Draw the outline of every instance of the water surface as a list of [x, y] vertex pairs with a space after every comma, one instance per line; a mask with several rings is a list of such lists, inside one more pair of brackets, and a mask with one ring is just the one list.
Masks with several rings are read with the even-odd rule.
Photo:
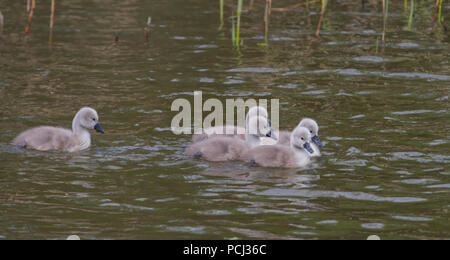
[[[381, 6], [341, 3], [332, 0], [323, 21], [321, 38], [314, 37], [319, 15], [319, 7], [272, 14], [269, 47], [258, 47], [263, 41], [263, 3], [257, 3], [254, 12], [242, 18], [242, 36], [244, 43], [239, 52], [232, 47], [229, 20], [225, 21], [224, 31], [219, 31], [218, 1], [155, 1], [129, 0], [123, 1], [58, 1], [52, 48], [48, 44], [49, 5], [38, 2], [30, 36], [24, 37], [26, 14], [23, 2], [0, 1], [5, 23], [0, 49], [0, 239], [61, 239], [75, 233], [84, 239], [363, 239], [374, 233], [384, 239], [450, 239], [449, 214], [450, 163], [449, 94], [450, 77], [448, 32], [431, 23], [433, 3], [419, 2], [412, 28], [408, 29], [408, 17], [401, 2], [391, 4], [386, 44], [376, 47], [382, 28]], [[183, 152], [191, 137], [170, 132], [170, 123], [176, 112], [170, 112], [171, 103], [177, 98], [193, 99], [192, 92], [202, 90], [205, 98], [279, 98], [281, 106], [281, 129], [292, 129], [302, 117], [312, 117], [318, 121], [323, 142], [322, 156], [305, 169], [265, 169], [238, 162], [213, 163], [187, 158]], [[40, 125], [70, 126], [74, 115], [81, 106], [92, 106], [99, 111], [105, 135], [93, 134], [93, 145], [89, 150], [72, 154], [53, 152], [26, 151], [10, 146], [11, 140], [23, 130]], [[143, 29], [149, 15], [153, 20], [149, 42], [145, 41]], [[277, 7], [291, 5], [297, 1], [278, 1]], [[231, 15], [231, 5], [225, 7], [226, 17]]]

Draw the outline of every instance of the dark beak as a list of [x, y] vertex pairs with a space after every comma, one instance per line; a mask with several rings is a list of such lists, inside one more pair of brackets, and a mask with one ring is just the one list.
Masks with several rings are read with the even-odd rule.
[[97, 132], [99, 132], [103, 134], [105, 133], [100, 124], [98, 123], [97, 123], [94, 128]]
[[314, 143], [320, 147], [324, 146], [323, 145], [323, 143], [321, 142], [319, 137], [317, 136], [319, 135], [316, 135], [310, 139], [314, 142]]
[[267, 137], [269, 137], [275, 140], [278, 140], [278, 137], [272, 132], [274, 131], [270, 131], [266, 136]]
[[312, 154], [313, 152], [314, 154], [314, 151], [311, 147], [309, 143], [305, 143], [303, 147], [309, 152]]

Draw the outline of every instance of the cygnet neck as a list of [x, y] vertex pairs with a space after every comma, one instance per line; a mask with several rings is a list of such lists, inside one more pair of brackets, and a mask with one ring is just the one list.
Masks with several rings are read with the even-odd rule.
[[90, 134], [88, 130], [84, 127], [81, 124], [81, 119], [79, 114], [77, 114], [73, 120], [72, 125], [72, 131], [74, 135], [78, 136], [89, 137], [90, 139]]
[[246, 124], [246, 128], [245, 139], [250, 148], [253, 148], [257, 146], [261, 145], [261, 140], [259, 136], [255, 134], [249, 133], [253, 130], [250, 129], [250, 124], [249, 119], [247, 114]]
[[302, 147], [303, 148], [299, 148], [295, 146], [291, 143], [290, 148], [291, 146], [291, 151], [295, 154], [299, 161], [305, 160], [309, 160], [311, 157], [310, 153], [305, 149]]
[[247, 143], [248, 144], [249, 144], [251, 148], [255, 147], [261, 144], [261, 141], [259, 137], [257, 136], [252, 134], [246, 133], [245, 138], [245, 139]]

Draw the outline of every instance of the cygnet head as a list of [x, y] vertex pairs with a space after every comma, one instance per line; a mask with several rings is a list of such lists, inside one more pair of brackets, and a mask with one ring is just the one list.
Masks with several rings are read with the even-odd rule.
[[255, 106], [250, 108], [247, 114], [247, 118], [250, 118], [254, 116], [262, 116], [266, 118], [268, 118], [268, 114], [267, 109], [261, 106]]
[[98, 132], [104, 134], [104, 131], [99, 123], [99, 118], [97, 113], [94, 109], [87, 107], [83, 107], [85, 108], [81, 108], [74, 118], [72, 127], [73, 127], [74, 132], [75, 131], [80, 128], [80, 127], [88, 130], [90, 129], [94, 129]]
[[251, 107], [248, 112], [246, 118], [246, 123], [248, 124], [250, 118], [257, 116], [261, 116], [266, 118], [270, 127], [272, 127], [269, 118], [268, 112], [266, 108], [261, 106], [253, 106], [255, 107]]
[[274, 139], [277, 140], [277, 138], [273, 132], [268, 119], [266, 117], [260, 116], [254, 116], [249, 119], [248, 124], [246, 129], [246, 133], [254, 136], [261, 137], [269, 137]]
[[323, 145], [322, 142], [321, 142], [318, 134], [319, 128], [319, 127], [315, 120], [309, 118], [305, 118], [300, 121], [299, 126], [304, 127], [308, 129], [311, 136], [311, 140], [317, 145], [320, 147], [324, 146]]
[[311, 147], [310, 145], [311, 139], [311, 135], [309, 129], [305, 128], [306, 127], [297, 126], [293, 132], [291, 134], [291, 147], [295, 149], [301, 150], [305, 149], [306, 150], [310, 153], [314, 153], [314, 151]]

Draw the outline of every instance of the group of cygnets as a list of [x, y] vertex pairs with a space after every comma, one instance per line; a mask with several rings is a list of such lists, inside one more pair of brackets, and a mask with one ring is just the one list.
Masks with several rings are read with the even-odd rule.
[[[307, 118], [302, 119], [299, 124], [292, 132], [284, 131], [279, 131], [279, 137], [276, 136], [270, 122], [267, 110], [259, 106], [251, 107], [246, 116], [246, 122], [245, 129], [235, 126], [212, 127], [204, 130], [199, 134], [194, 134], [192, 138], [193, 142], [185, 150], [186, 155], [196, 158], [202, 158], [209, 161], [221, 161], [240, 160], [264, 167], [279, 167], [290, 168], [305, 167], [310, 161], [311, 157], [320, 156], [320, 148], [322, 144], [318, 135], [319, 127], [314, 120]], [[44, 126], [33, 128], [22, 133], [14, 139], [12, 144], [24, 148], [46, 151], [55, 150], [71, 152], [76, 152], [89, 148], [91, 144], [91, 138], [89, 130], [95, 130], [103, 134], [104, 132], [99, 122], [99, 115], [93, 108], [85, 107], [79, 110], [72, 121], [72, 130], [54, 127]]]
[[259, 106], [251, 107], [247, 114], [245, 129], [233, 126], [215, 127], [206, 129], [200, 134], [195, 134], [192, 139], [192, 144], [186, 148], [186, 154], [195, 158], [202, 158], [209, 161], [222, 161], [239, 160], [263, 167], [273, 167], [292, 168], [305, 167], [310, 161], [311, 157], [321, 156], [319, 148], [323, 146], [318, 135], [319, 128], [317, 123], [312, 119], [306, 118], [302, 119], [298, 125], [292, 132], [286, 131], [279, 131], [279, 138], [275, 135], [269, 119], [267, 110]]

